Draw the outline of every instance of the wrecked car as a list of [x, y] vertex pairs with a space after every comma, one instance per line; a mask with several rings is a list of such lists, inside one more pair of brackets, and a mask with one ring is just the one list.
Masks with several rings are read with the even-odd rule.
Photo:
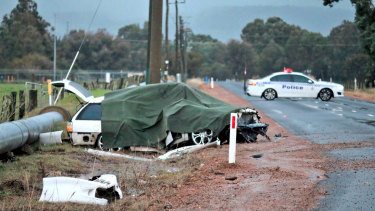
[[[102, 149], [107, 149], [137, 146], [149, 146], [161, 149], [167, 149], [182, 143], [189, 143], [202, 145], [217, 139], [224, 141], [229, 138], [229, 125], [230, 113], [239, 113], [237, 141], [256, 142], [258, 134], [266, 135], [268, 125], [260, 122], [260, 117], [255, 109], [229, 105], [196, 89], [181, 83], [167, 83], [127, 88], [106, 93], [104, 97], [95, 98], [86, 91], [76, 95], [86, 102], [67, 125], [67, 130], [74, 145], [95, 145]], [[59, 87], [64, 86], [66, 91], [76, 93], [84, 89], [81, 85], [66, 80], [52, 83]]]
[[[229, 136], [229, 123], [231, 113], [238, 113], [239, 117], [238, 123], [238, 136], [237, 141], [243, 141], [252, 142], [256, 141], [258, 134], [265, 135], [268, 125], [260, 122], [260, 117], [257, 112], [253, 109], [230, 105], [196, 89], [181, 83], [167, 83], [165, 84], [154, 84], [128, 89], [124, 89], [106, 93], [102, 105], [102, 114], [101, 121], [103, 142], [105, 148], [139, 146], [148, 146], [162, 148], [167, 148], [177, 143], [181, 138], [192, 142], [196, 144], [205, 144], [218, 137], [221, 141], [227, 140]], [[170, 134], [173, 139], [167, 139]]]

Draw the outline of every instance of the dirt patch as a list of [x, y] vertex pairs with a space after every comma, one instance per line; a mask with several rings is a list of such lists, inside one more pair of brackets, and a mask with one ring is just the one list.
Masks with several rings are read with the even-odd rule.
[[[178, 209], [195, 209], [199, 208], [208, 209], [239, 209], [262, 210], [304, 210], [314, 208], [317, 202], [323, 196], [323, 191], [317, 189], [317, 183], [324, 178], [325, 172], [322, 167], [326, 160], [322, 153], [322, 148], [295, 136], [277, 124], [267, 116], [260, 112], [262, 116], [262, 121], [270, 125], [268, 134], [271, 138], [280, 133], [282, 137], [274, 138], [271, 142], [260, 136], [257, 143], [237, 145], [237, 151], [236, 164], [232, 165], [228, 164], [228, 144], [215, 149], [208, 149], [197, 154], [202, 162], [191, 177], [181, 184], [181, 188], [175, 188], [169, 196], [161, 199], [169, 208]], [[207, 85], [202, 85], [201, 90], [226, 102], [236, 105], [252, 107], [247, 101], [216, 85], [214, 89], [210, 89]], [[256, 158], [252, 157], [262, 154]], [[234, 180], [225, 180], [231, 178]]]
[[371, 102], [375, 102], [375, 89], [368, 89], [364, 91], [362, 90], [350, 91], [346, 91], [345, 94], [345, 96], [361, 100], [369, 101]]

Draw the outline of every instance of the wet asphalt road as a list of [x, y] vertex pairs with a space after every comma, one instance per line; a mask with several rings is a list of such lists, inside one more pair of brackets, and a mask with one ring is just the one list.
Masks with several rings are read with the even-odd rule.
[[[257, 109], [261, 110], [279, 124], [294, 134], [318, 144], [337, 143], [345, 143], [365, 141], [375, 142], [375, 103], [363, 101], [345, 97], [343, 98], [334, 98], [328, 102], [324, 102], [319, 99], [295, 98], [288, 98], [276, 99], [273, 101], [267, 101], [262, 98], [246, 96], [243, 89], [243, 83], [239, 82], [219, 82], [220, 86], [245, 99]], [[336, 171], [328, 175], [328, 179], [320, 183], [326, 187], [328, 194], [318, 205], [318, 210], [375, 210], [375, 170], [364, 168], [362, 169], [350, 169], [346, 171]], [[375, 148], [353, 148], [351, 149], [337, 150], [329, 152], [330, 159], [347, 160], [351, 161], [366, 160], [375, 160]]]

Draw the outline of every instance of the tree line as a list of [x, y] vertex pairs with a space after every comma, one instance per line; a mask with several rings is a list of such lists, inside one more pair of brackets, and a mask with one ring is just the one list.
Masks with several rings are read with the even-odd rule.
[[[226, 43], [220, 41], [208, 35], [200, 34], [194, 34], [191, 29], [185, 31], [185, 38], [187, 46], [186, 61], [188, 77], [203, 77], [208, 76], [223, 80], [228, 78], [243, 79], [245, 66], [247, 70], [247, 77], [261, 77], [274, 72], [281, 71], [285, 66], [299, 72], [307, 72], [323, 80], [346, 81], [351, 80], [355, 77], [362, 82], [366, 81], [370, 82], [375, 79], [375, 72], [373, 66], [374, 58], [371, 53], [372, 47], [366, 47], [363, 42], [363, 33], [357, 22], [343, 21], [341, 25], [333, 28], [328, 36], [324, 36], [287, 23], [278, 17], [271, 17], [266, 20], [256, 19], [242, 28], [241, 40], [231, 40]], [[40, 16], [37, 10], [37, 4], [32, 0], [19, 0], [18, 4], [9, 14], [4, 16], [0, 28], [0, 69], [53, 69], [53, 38], [54, 28]], [[147, 51], [148, 25], [146, 21], [143, 26], [136, 24], [127, 25], [119, 29], [117, 35], [114, 36], [102, 29], [87, 33], [87, 38], [83, 45], [74, 69], [91, 70], [145, 70], [147, 63]], [[68, 69], [86, 32], [82, 30], [72, 30], [67, 34], [57, 39], [57, 69]], [[164, 59], [170, 60], [169, 67], [169, 74], [176, 74], [175, 54]], [[175, 46], [171, 43], [169, 52], [174, 52]]]

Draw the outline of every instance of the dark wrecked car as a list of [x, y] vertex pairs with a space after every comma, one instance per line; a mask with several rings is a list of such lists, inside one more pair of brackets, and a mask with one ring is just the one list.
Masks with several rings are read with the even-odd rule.
[[255, 109], [229, 105], [196, 89], [181, 83], [168, 83], [166, 84], [156, 84], [125, 89], [114, 91], [106, 94], [102, 103], [102, 110], [101, 125], [104, 148], [139, 146], [148, 146], [162, 148], [168, 148], [179, 143], [188, 141], [197, 144], [205, 144], [217, 138], [222, 142], [227, 140], [229, 136], [230, 113], [238, 113], [238, 128], [237, 141], [250, 142], [256, 142], [258, 134], [266, 135], [268, 125], [260, 122], [260, 117]]
[[230, 113], [239, 113], [237, 140], [243, 142], [256, 142], [258, 134], [265, 135], [268, 125], [260, 122], [260, 115], [253, 109], [229, 105], [198, 90], [180, 83], [157, 84], [128, 88], [107, 93], [104, 97], [95, 98], [84, 88], [78, 84], [67, 80], [53, 82], [53, 86], [62, 87], [67, 91], [74, 93], [84, 101], [83, 105], [68, 123], [67, 130], [74, 145], [95, 145], [102, 149], [106, 149], [134, 146], [148, 146], [160, 148], [170, 148], [180, 143], [195, 144], [206, 144], [217, 138], [224, 143], [229, 138], [229, 125]]

